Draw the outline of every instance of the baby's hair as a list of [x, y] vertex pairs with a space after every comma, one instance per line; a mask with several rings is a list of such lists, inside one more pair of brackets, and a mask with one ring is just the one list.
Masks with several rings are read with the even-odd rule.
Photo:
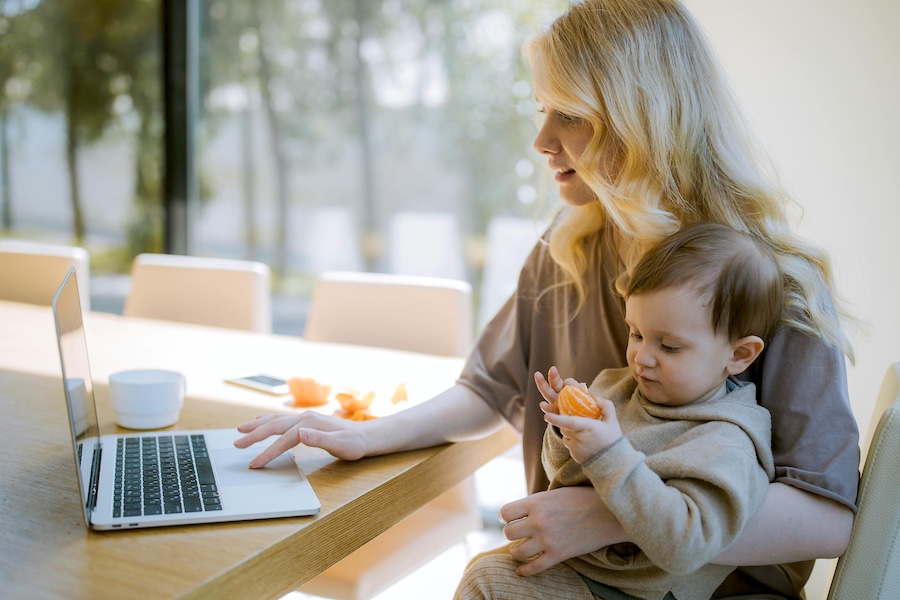
[[759, 336], [766, 344], [771, 339], [782, 317], [784, 288], [783, 277], [773, 252], [750, 236], [718, 223], [704, 222], [685, 227], [649, 249], [639, 260], [624, 288], [625, 298], [662, 290], [686, 288], [693, 289], [708, 306], [714, 332], [728, 336], [731, 341], [750, 335]]

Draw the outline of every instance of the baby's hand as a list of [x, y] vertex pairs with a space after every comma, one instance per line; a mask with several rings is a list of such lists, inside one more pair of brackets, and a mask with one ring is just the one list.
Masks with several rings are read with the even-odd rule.
[[614, 404], [606, 398], [594, 397], [601, 408], [601, 416], [596, 418], [562, 415], [557, 412], [545, 411], [545, 422], [558, 427], [563, 437], [563, 443], [569, 451], [573, 459], [581, 465], [601, 452], [623, 435], [617, 419]]
[[538, 389], [545, 401], [541, 403], [541, 409], [545, 412], [558, 413], [557, 404], [559, 393], [569, 381], [564, 381], [555, 366], [551, 366], [546, 377], [540, 372], [535, 372], [534, 377]]

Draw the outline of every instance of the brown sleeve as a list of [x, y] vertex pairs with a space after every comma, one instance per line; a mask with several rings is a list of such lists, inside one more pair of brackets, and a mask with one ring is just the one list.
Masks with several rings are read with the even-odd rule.
[[555, 364], [563, 375], [588, 383], [603, 369], [623, 366], [628, 333], [624, 321], [620, 300], [613, 290], [616, 271], [615, 253], [611, 235], [604, 231], [585, 240], [584, 249], [591, 262], [585, 276], [590, 296], [583, 310], [570, 319], [570, 312], [574, 304], [568, 288], [556, 285], [561, 274], [544, 243], [537, 243], [521, 271], [516, 292], [487, 326], [469, 357], [458, 382], [476, 392], [522, 434], [526, 476], [529, 492], [544, 491], [549, 483], [539, 458], [546, 424], [539, 406], [541, 399], [533, 380], [534, 371], [545, 372]]
[[778, 481], [832, 499], [855, 510], [859, 473], [859, 431], [849, 403], [845, 359], [840, 350], [784, 325], [776, 334], [759, 359], [742, 377], [754, 382], [757, 386], [759, 403], [771, 412], [773, 425], [772, 445]]

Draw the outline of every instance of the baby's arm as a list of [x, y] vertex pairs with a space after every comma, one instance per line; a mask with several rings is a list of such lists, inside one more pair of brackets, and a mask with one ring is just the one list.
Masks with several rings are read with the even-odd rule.
[[706, 428], [706, 434], [649, 457], [633, 448], [627, 438], [585, 463], [582, 467], [604, 503], [622, 524], [628, 538], [645, 552], [654, 564], [671, 573], [688, 573], [711, 561], [731, 544], [765, 497], [769, 480], [756, 458], [752, 443], [738, 428], [726, 423]]

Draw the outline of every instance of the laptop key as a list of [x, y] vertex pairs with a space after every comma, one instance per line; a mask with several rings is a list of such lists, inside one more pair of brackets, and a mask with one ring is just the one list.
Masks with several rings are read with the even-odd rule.
[[181, 513], [182, 511], [180, 503], [176, 504], [177, 503], [165, 503], [165, 514]]

